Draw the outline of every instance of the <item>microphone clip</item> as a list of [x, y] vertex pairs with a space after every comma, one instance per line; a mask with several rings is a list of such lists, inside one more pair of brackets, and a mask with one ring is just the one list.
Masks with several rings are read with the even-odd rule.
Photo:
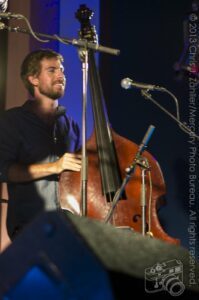
[[142, 167], [141, 168], [146, 170], [150, 170], [150, 166], [148, 165], [148, 161], [143, 157], [140, 155], [136, 155], [136, 157], [131, 165], [126, 168], [125, 171], [128, 177], [130, 175], [134, 172], [136, 166]]

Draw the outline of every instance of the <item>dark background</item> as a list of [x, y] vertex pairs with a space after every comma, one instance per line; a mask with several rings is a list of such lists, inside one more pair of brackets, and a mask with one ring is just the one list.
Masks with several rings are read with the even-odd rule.
[[[184, 31], [183, 26], [192, 7], [190, 0], [161, 1], [156, 0], [150, 1], [132, 1], [124, 0], [119, 2], [111, 0], [101, 2], [101, 42], [121, 50], [121, 54], [117, 57], [101, 55], [101, 71], [110, 122], [114, 130], [121, 135], [139, 144], [143, 137], [149, 125], [153, 124], [156, 128], [147, 148], [159, 162], [164, 176], [167, 189], [166, 197], [167, 205], [160, 210], [159, 215], [161, 223], [169, 235], [181, 239], [181, 244], [188, 248], [190, 236], [188, 230], [190, 224], [189, 213], [189, 136], [181, 130], [175, 122], [150, 101], [143, 98], [138, 90], [133, 89], [129, 90], [122, 89], [120, 83], [122, 78], [129, 77], [137, 81], [164, 86], [178, 98], [180, 110], [181, 120], [188, 122], [189, 109], [188, 104], [188, 76], [182, 76], [174, 71], [174, 64], [180, 59], [184, 46]], [[169, 95], [158, 92], [152, 92], [153, 98], [175, 115], [175, 103]], [[198, 212], [197, 203], [199, 194], [196, 194], [196, 204], [194, 209]], [[185, 56], [185, 63], [188, 58]]]

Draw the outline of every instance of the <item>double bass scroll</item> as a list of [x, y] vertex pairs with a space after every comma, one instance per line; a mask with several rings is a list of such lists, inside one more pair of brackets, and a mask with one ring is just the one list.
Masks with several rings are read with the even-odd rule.
[[[110, 209], [116, 192], [121, 185], [122, 181], [125, 176], [125, 168], [130, 165], [138, 150], [138, 145], [114, 132], [109, 123], [100, 79], [95, 62], [94, 52], [90, 49], [88, 53], [89, 71], [89, 80], [91, 92], [93, 114], [94, 120], [94, 131], [91, 137], [86, 143], [88, 159], [88, 175], [87, 198], [87, 217], [98, 220], [104, 221]], [[125, 191], [118, 202], [110, 221], [113, 226], [120, 227], [129, 227], [138, 232], [142, 232], [142, 226], [140, 200], [140, 196], [142, 180], [141, 170], [137, 168], [126, 186]], [[149, 162], [151, 170], [151, 179], [146, 176], [146, 195], [147, 203], [146, 220], [150, 220], [151, 228], [154, 237], [158, 238], [173, 244], [179, 244], [178, 240], [168, 235], [162, 228], [157, 215], [157, 208], [161, 205], [165, 192], [165, 182], [160, 167], [158, 163], [149, 152], [144, 151], [143, 154]], [[80, 174], [66, 171], [61, 174], [59, 184], [60, 204], [63, 209], [66, 209], [77, 215], [81, 215], [80, 204], [81, 206], [81, 197]], [[97, 41], [95, 34], [95, 28], [90, 23], [93, 12], [82, 4], [76, 13], [76, 17], [80, 22], [81, 26], [80, 35], [81, 39], [93, 40]], [[151, 180], [153, 187], [151, 197], [152, 201], [150, 206], [149, 200], [150, 184]]]

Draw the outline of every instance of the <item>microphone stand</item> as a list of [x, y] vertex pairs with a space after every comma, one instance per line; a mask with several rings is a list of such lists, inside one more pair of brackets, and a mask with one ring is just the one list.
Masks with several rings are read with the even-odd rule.
[[85, 48], [79, 50], [79, 55], [80, 59], [82, 62], [82, 159], [81, 180], [81, 212], [82, 216], [86, 216], [87, 214], [87, 192], [88, 172], [88, 162], [86, 145], [87, 127], [86, 117], [87, 99], [88, 74], [88, 50]]
[[199, 136], [194, 132], [187, 126], [178, 119], [180, 118], [177, 118], [172, 114], [168, 111], [156, 101], [154, 100], [152, 96], [147, 89], [142, 89], [141, 91], [141, 95], [145, 98], [150, 100], [163, 111], [173, 119], [178, 125], [181, 129], [183, 131], [188, 134], [189, 134], [194, 137], [198, 140], [199, 140]]
[[142, 174], [142, 179], [141, 194], [140, 201], [142, 221], [142, 235], [145, 235], [146, 233], [146, 204], [147, 206], [146, 199], [146, 186], [145, 181], [146, 171], [149, 171], [150, 168], [148, 162], [147, 158], [142, 158], [142, 165], [139, 166], [141, 166]]
[[126, 174], [125, 178], [124, 178], [120, 188], [117, 191], [113, 199], [111, 208], [110, 209], [106, 217], [104, 222], [106, 223], [109, 222], [110, 218], [111, 218], [115, 208], [120, 198], [124, 191], [125, 187], [131, 178], [134, 172], [137, 165], [141, 166], [144, 168], [146, 168], [146, 164], [142, 157], [142, 153], [145, 149], [147, 146], [149, 140], [155, 128], [153, 125], [150, 125], [139, 147], [135, 157], [132, 164], [128, 167], [125, 169], [126, 173]]
[[[37, 39], [41, 42], [45, 42], [43, 43], [49, 42], [49, 40], [56, 40], [63, 43], [63, 44], [72, 45], [79, 48], [91, 49], [95, 51], [96, 51], [113, 55], [119, 55], [121, 50], [103, 46], [99, 44], [94, 44], [96, 43], [89, 42], [85, 39], [71, 39], [59, 37], [57, 34], [51, 35], [42, 33], [34, 32], [30, 27], [30, 30], [18, 27], [13, 27], [7, 26], [3, 23], [5, 26], [1, 28], [0, 27], [0, 31], [4, 29], [9, 31], [10, 32], [20, 33], [32, 35], [33, 37]], [[39, 37], [50, 39], [48, 40], [43, 40], [36, 38]]]

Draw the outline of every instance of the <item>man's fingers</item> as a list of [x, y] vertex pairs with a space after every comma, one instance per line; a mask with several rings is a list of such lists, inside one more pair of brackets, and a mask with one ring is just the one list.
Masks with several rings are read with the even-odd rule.
[[59, 161], [61, 169], [63, 170], [76, 171], [80, 171], [81, 169], [81, 155], [72, 153], [65, 153]]
[[81, 154], [70, 153], [66, 153], [62, 156], [70, 158], [74, 158], [81, 159], [82, 155], [81, 157]]

